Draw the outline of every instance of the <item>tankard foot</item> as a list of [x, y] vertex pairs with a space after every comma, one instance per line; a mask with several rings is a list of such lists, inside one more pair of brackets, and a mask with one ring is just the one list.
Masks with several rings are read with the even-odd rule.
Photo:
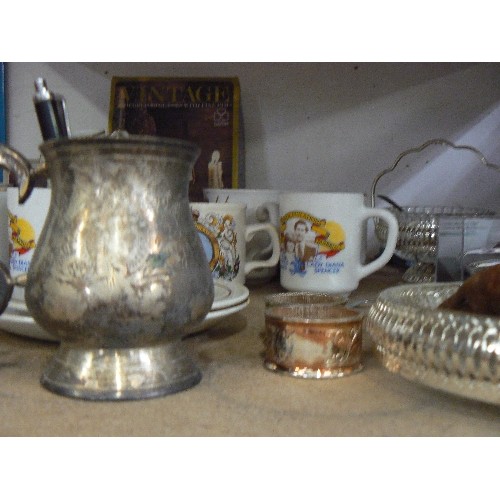
[[89, 400], [134, 400], [158, 397], [185, 390], [199, 383], [202, 377], [201, 373], [189, 356], [180, 339], [163, 344], [153, 346], [132, 348], [96, 348], [90, 349], [62, 342], [55, 354], [46, 367], [40, 381], [43, 386], [53, 392], [70, 397]]

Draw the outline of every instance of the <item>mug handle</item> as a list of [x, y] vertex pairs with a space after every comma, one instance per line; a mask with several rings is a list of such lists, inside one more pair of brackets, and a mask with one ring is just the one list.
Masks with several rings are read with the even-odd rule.
[[244, 270], [245, 277], [253, 270], [257, 268], [273, 267], [278, 264], [280, 256], [280, 246], [278, 233], [276, 227], [270, 223], [259, 223], [246, 226], [245, 237], [246, 242], [248, 242], [253, 238], [254, 234], [260, 231], [265, 231], [271, 236], [272, 254], [267, 260], [256, 260], [245, 263]]
[[[279, 223], [279, 207], [278, 203], [272, 202], [265, 202], [259, 206], [256, 210], [256, 219], [260, 222], [264, 223], [269, 222], [278, 227]], [[273, 242], [272, 239], [268, 246], [258, 252], [258, 255], [266, 255], [273, 250]]]
[[265, 202], [258, 206], [255, 213], [257, 221], [264, 223], [265, 222], [271, 222], [277, 226], [279, 222], [279, 207], [278, 203], [274, 202]]
[[380, 269], [389, 262], [395, 251], [399, 232], [399, 225], [395, 216], [386, 209], [376, 208], [368, 208], [366, 206], [362, 213], [362, 221], [371, 218], [379, 218], [383, 220], [387, 223], [388, 229], [387, 239], [385, 247], [381, 255], [373, 261], [364, 265], [360, 265], [358, 278], [361, 279], [371, 274]]

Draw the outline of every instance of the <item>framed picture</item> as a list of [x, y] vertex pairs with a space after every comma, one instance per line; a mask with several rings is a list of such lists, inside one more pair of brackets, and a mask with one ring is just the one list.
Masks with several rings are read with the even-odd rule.
[[182, 139], [195, 143], [201, 148], [201, 154], [192, 171], [189, 189], [189, 201], [203, 201], [203, 188], [233, 188], [242, 187], [243, 172], [239, 125], [240, 88], [238, 78], [177, 78], [155, 77], [113, 77], [112, 81], [110, 101], [109, 126], [110, 131], [123, 130], [132, 134], [149, 135]]

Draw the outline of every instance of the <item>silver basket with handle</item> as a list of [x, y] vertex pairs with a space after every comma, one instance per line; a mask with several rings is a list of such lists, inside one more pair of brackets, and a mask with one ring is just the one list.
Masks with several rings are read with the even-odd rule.
[[[494, 216], [495, 212], [481, 208], [467, 208], [459, 206], [400, 206], [393, 202], [389, 209], [397, 218], [399, 225], [399, 234], [395, 252], [397, 256], [410, 262], [410, 266], [403, 276], [403, 280], [410, 283], [431, 282], [435, 280], [435, 261], [437, 254], [437, 244], [440, 218], [451, 216], [455, 217], [460, 216], [472, 217], [485, 216]], [[465, 145], [457, 145], [445, 139], [431, 139], [417, 147], [409, 149], [401, 153], [391, 167], [387, 168], [378, 174], [373, 181], [371, 191], [371, 206], [375, 207], [376, 198], [380, 197], [390, 202], [392, 201], [386, 197], [376, 195], [377, 184], [383, 176], [393, 171], [402, 159], [409, 154], [417, 153], [432, 145], [444, 145], [457, 150], [467, 150], [476, 154], [484, 165], [500, 172], [500, 166], [487, 161], [485, 157], [480, 151], [473, 147]], [[375, 223], [375, 233], [378, 240], [383, 244], [387, 237], [387, 225], [379, 218]]]

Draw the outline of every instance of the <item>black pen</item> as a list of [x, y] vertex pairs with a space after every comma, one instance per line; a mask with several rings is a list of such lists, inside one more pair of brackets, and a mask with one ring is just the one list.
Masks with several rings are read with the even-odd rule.
[[35, 94], [33, 99], [42, 135], [44, 141], [51, 139], [70, 137], [70, 133], [69, 124], [67, 119], [65, 102], [63, 97], [48, 90], [45, 80], [42, 78], [35, 79]]

